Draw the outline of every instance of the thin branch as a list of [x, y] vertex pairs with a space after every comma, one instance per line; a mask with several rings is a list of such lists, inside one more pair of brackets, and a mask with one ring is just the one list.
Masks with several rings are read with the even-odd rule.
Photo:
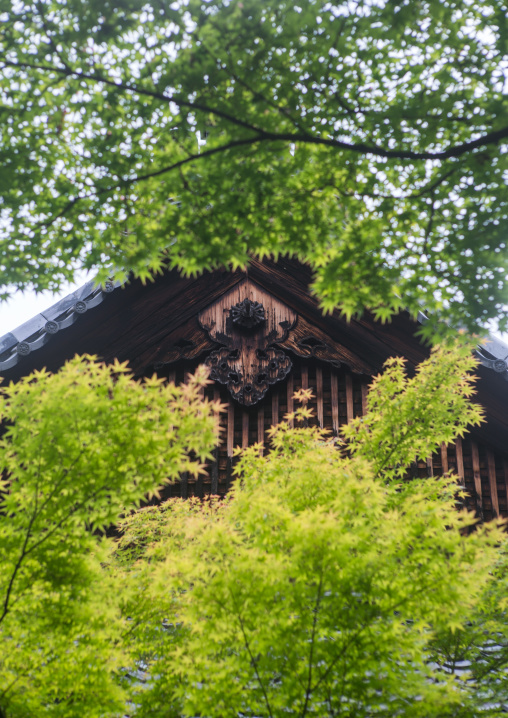
[[[355, 631], [351, 633], [348, 639], [337, 654], [333, 658], [312, 689], [314, 691], [319, 687], [328, 676], [337, 663], [344, 657], [350, 647], [367, 628], [371, 627], [372, 623], [363, 624], [361, 623], [359, 628]], [[432, 590], [439, 579], [437, 579], [429, 584], [423, 586], [418, 590], [401, 600], [394, 603], [386, 608], [386, 613], [390, 614], [398, 610], [408, 602], [420, 594], [425, 594]]]
[[29, 69], [40, 70], [59, 74], [79, 80], [86, 80], [98, 83], [102, 83], [120, 90], [149, 97], [168, 103], [172, 103], [179, 107], [184, 107], [192, 110], [196, 110], [215, 115], [233, 124], [255, 132], [263, 132], [259, 128], [217, 108], [211, 108], [198, 102], [194, 102], [169, 96], [157, 91], [125, 83], [118, 82], [98, 74], [93, 74], [75, 70], [71, 68], [67, 69], [53, 66], [27, 62], [15, 63], [4, 59], [0, 62], [5, 66], [22, 69]]
[[[266, 104], [291, 122], [294, 126], [300, 130], [304, 129], [296, 118], [292, 117], [287, 108], [281, 107], [274, 101], [249, 85], [246, 80], [239, 76], [236, 72], [221, 61], [213, 54], [202, 40], [200, 40], [200, 44], [215, 62], [218, 65], [223, 63], [224, 67], [219, 68], [225, 71], [239, 84], [252, 94], [253, 98], [258, 100]], [[229, 58], [232, 59], [227, 47], [225, 48]]]
[[325, 146], [361, 154], [400, 160], [441, 160], [457, 158], [475, 149], [498, 143], [508, 138], [508, 126], [485, 134], [476, 139], [459, 144], [438, 152], [406, 150], [390, 150], [375, 144], [370, 144], [363, 142], [355, 143], [345, 142], [331, 137], [314, 136], [301, 132], [293, 133], [289, 132], [279, 133], [265, 130], [242, 120], [219, 109], [199, 103], [167, 96], [162, 93], [128, 84], [116, 82], [100, 75], [67, 70], [50, 66], [33, 63], [16, 63], [3, 59], [2, 65], [22, 69], [34, 69], [57, 73], [81, 80], [88, 80], [114, 87], [118, 89], [150, 97], [166, 102], [172, 102], [177, 106], [211, 114], [256, 133], [257, 141], [282, 141], [294, 143], [298, 142]]
[[[23, 674], [18, 674], [2, 691], [0, 694], [0, 699], [3, 699], [7, 694], [21, 678]], [[0, 705], [0, 718], [7, 718], [7, 715], [2, 709]], [[42, 662], [38, 664], [42, 666]]]
[[60, 520], [37, 541], [28, 548], [28, 544], [33, 526], [38, 514], [37, 507], [37, 502], [32, 516], [29, 522], [21, 553], [15, 566], [8, 585], [2, 613], [0, 616], [0, 625], [9, 611], [10, 598], [15, 580], [18, 573], [25, 558], [44, 543], [56, 532], [60, 529], [65, 522], [80, 508], [87, 504], [91, 500], [97, 497], [106, 487], [102, 486], [94, 492], [87, 496], [79, 503], [71, 507], [70, 511], [65, 514]]
[[307, 712], [309, 702], [312, 691], [312, 674], [315, 640], [319, 612], [322, 596], [324, 565], [324, 558], [322, 558], [321, 565], [321, 569], [316, 600], [313, 612], [313, 616], [309, 656], [308, 679], [305, 694], [305, 700], [301, 715], [304, 718]]
[[262, 692], [270, 718], [273, 718], [273, 715], [269, 699], [263, 682], [259, 673], [256, 660], [252, 653], [245, 629], [240, 610], [238, 606], [232, 591], [230, 589], [230, 594], [234, 604], [235, 604], [236, 616], [239, 622], [241, 631], [246, 649], [248, 654]]
[[436, 179], [433, 183], [423, 188], [417, 192], [407, 196], [408, 199], [412, 199], [421, 197], [426, 194], [431, 193], [436, 189], [447, 179], [457, 171], [457, 167], [453, 167], [453, 168], [441, 176]]
[[202, 152], [190, 155], [186, 158], [177, 162], [152, 172], [119, 181], [115, 184], [100, 189], [95, 192], [84, 195], [80, 195], [71, 200], [63, 207], [61, 211], [50, 219], [37, 225], [40, 227], [48, 228], [56, 221], [65, 216], [77, 204], [81, 201], [106, 194], [120, 188], [124, 188], [136, 183], [171, 172], [193, 161], [199, 160], [240, 146], [250, 145], [259, 142], [262, 138], [256, 137], [233, 141], [225, 144]]
[[32, 529], [38, 514], [38, 504], [39, 482], [42, 456], [41, 455], [42, 445], [40, 445], [36, 484], [35, 488], [34, 507], [33, 512], [29, 521], [22, 547], [21, 552], [15, 565], [7, 587], [6, 593], [3, 605], [2, 613], [0, 616], [0, 624], [3, 622], [9, 610], [10, 600], [16, 578], [23, 562], [28, 553], [27, 545], [31, 537]]

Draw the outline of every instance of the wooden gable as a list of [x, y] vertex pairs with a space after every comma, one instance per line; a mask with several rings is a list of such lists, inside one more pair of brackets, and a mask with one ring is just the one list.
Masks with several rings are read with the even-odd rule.
[[[248, 272], [219, 270], [194, 278], [184, 278], [174, 271], [163, 274], [145, 286], [135, 280], [124, 287], [108, 286], [104, 292], [89, 286], [0, 340], [0, 371], [8, 382], [44, 366], [54, 371], [75, 354], [93, 354], [108, 362], [115, 358], [128, 362], [137, 376], [157, 374], [179, 383], [203, 361], [209, 366], [214, 383], [206, 390], [211, 398], [220, 399], [228, 407], [220, 418], [222, 433], [207, 475], [195, 481], [184, 475], [179, 483], [167, 488], [166, 495], [189, 495], [224, 494], [232, 483], [234, 462], [233, 448], [265, 441], [268, 429], [293, 409], [293, 392], [301, 387], [313, 389], [314, 421], [336, 435], [344, 423], [365, 412], [368, 384], [390, 355], [405, 356], [409, 371], [429, 353], [416, 336], [418, 325], [404, 312], [384, 326], [368, 315], [347, 323], [338, 312], [324, 316], [308, 288], [311, 277], [308, 268], [292, 260], [253, 262]], [[413, 468], [415, 475], [437, 475], [452, 471], [458, 474], [469, 495], [469, 506], [486, 519], [498, 514], [508, 516], [508, 375], [503, 359], [491, 358], [479, 367], [478, 401], [485, 407], [488, 423]]]

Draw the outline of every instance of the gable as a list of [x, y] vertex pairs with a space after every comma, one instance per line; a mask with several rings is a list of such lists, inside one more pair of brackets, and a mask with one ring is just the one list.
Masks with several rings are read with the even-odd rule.
[[[150, 375], [155, 371], [171, 380], [185, 381], [185, 375], [202, 362], [208, 363], [214, 382], [207, 391], [211, 398], [219, 398], [228, 408], [222, 417], [223, 437], [207, 476], [194, 485], [188, 476], [170, 490], [183, 495], [226, 492], [232, 480], [233, 448], [263, 441], [270, 426], [278, 422], [293, 406], [293, 392], [299, 388], [312, 388], [315, 421], [337, 435], [343, 423], [364, 412], [368, 384], [389, 356], [405, 356], [409, 371], [429, 354], [416, 335], [419, 325], [403, 312], [389, 324], [380, 324], [368, 315], [348, 322], [337, 312], [324, 316], [308, 288], [311, 277], [309, 268], [293, 260], [276, 261], [253, 261], [247, 272], [218, 270], [195, 277], [182, 277], [175, 271], [167, 272], [145, 286], [135, 280], [123, 287], [110, 284], [101, 290], [91, 283], [0, 340], [0, 371], [8, 382], [44, 366], [53, 372], [75, 354], [94, 354], [108, 362], [116, 358], [128, 362], [137, 376]], [[484, 366], [478, 366], [478, 400], [486, 410], [487, 422], [462, 441], [443, 450], [414, 471], [435, 474], [457, 471], [470, 494], [471, 507], [486, 516], [508, 512], [508, 387], [506, 368], [499, 349], [495, 355], [483, 349]]]

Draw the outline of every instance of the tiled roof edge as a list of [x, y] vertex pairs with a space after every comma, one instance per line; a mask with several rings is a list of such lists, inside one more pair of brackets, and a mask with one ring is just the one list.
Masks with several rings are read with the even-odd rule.
[[[498, 338], [490, 334], [487, 339], [486, 343], [478, 346], [474, 353], [479, 360], [481, 365], [492, 370], [500, 375], [504, 379], [508, 382], [508, 345]], [[417, 319], [419, 323], [424, 324], [429, 320], [423, 312], [419, 312]]]
[[95, 280], [91, 280], [47, 309], [0, 338], [0, 373], [14, 367], [22, 357], [26, 356], [45, 345], [51, 337], [75, 323], [78, 317], [100, 304], [103, 300], [104, 294], [109, 294], [123, 283], [116, 281], [106, 281], [102, 286], [97, 284]]

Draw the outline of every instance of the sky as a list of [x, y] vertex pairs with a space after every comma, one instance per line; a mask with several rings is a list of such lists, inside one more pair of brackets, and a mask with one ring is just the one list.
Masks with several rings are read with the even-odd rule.
[[77, 274], [75, 283], [67, 283], [57, 295], [49, 291], [36, 294], [37, 293], [28, 291], [23, 293], [19, 292], [14, 295], [6, 302], [0, 302], [0, 337], [16, 328], [33, 317], [51, 306], [59, 300], [87, 282], [92, 276], [84, 272]]

